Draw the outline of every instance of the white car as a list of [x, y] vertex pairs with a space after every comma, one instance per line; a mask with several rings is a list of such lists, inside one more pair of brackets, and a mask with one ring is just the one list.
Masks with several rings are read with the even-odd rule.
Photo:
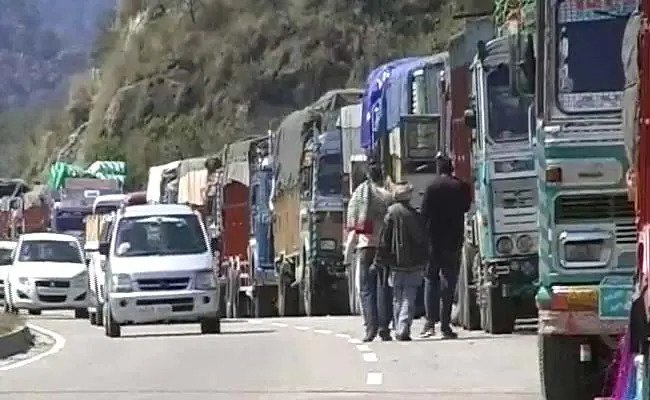
[[87, 311], [88, 303], [87, 299], [88, 277], [82, 252], [78, 240], [74, 237], [69, 235], [53, 233], [31, 233], [22, 235], [19, 239], [14, 254], [13, 263], [9, 266], [4, 288], [7, 312], [18, 312], [21, 308], [26, 310], [33, 315], [38, 315], [43, 310], [75, 310], [75, 318], [87, 318]]
[[4, 281], [7, 274], [8, 266], [11, 265], [13, 258], [13, 253], [16, 246], [16, 241], [0, 241], [0, 300], [4, 300]]
[[108, 257], [105, 266], [106, 284], [104, 310], [104, 324], [106, 335], [110, 337], [120, 337], [122, 325], [132, 324], [180, 322], [201, 322], [201, 333], [212, 334], [220, 332], [218, 293], [215, 274], [212, 268], [212, 246], [201, 218], [187, 205], [148, 204], [128, 206], [118, 212], [115, 218], [109, 242], [100, 242], [99, 251]]

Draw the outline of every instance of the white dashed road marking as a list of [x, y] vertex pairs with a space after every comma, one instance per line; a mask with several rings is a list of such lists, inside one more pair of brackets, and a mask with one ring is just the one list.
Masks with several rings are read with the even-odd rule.
[[263, 321], [259, 320], [249, 320], [248, 322], [252, 324], [260, 325], [263, 324]]
[[361, 351], [362, 352], [370, 352], [372, 351], [369, 346], [370, 345], [364, 344], [360, 344], [356, 346], [357, 350]]
[[351, 337], [351, 336], [347, 334], [337, 333], [335, 336], [339, 338], [348, 339], [352, 338]]
[[354, 344], [360, 344], [362, 343], [360, 339], [354, 338], [352, 338], [348, 340], [349, 343]]
[[274, 322], [270, 324], [273, 326], [280, 327], [287, 327], [288, 325], [289, 324]]
[[368, 374], [367, 372], [366, 384], [369, 385], [381, 385], [383, 382], [383, 374], [380, 372], [369, 372]]
[[378, 360], [378, 358], [376, 354], [372, 352], [364, 352], [363, 354], [362, 352], [363, 360], [366, 362], [377, 362]]
[[327, 335], [332, 333], [332, 331], [331, 330], [317, 329], [313, 331], [316, 333], [322, 334], [326, 334]]
[[309, 328], [304, 326], [295, 326], [295, 329], [302, 331], [306, 331], [310, 329]]

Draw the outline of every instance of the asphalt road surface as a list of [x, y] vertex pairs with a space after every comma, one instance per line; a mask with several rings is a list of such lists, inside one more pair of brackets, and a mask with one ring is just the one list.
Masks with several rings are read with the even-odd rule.
[[528, 332], [494, 336], [478, 333], [460, 332], [459, 340], [419, 339], [406, 343], [376, 341], [365, 346], [356, 339], [361, 331], [359, 317], [296, 318], [223, 321], [221, 335], [200, 335], [198, 325], [148, 326], [122, 328], [123, 338], [113, 339], [105, 337], [102, 329], [90, 326], [86, 320], [74, 320], [69, 313], [53, 312], [28, 320], [32, 324], [54, 333], [55, 340], [48, 339], [48, 351], [40, 353], [35, 360], [23, 359], [16, 364], [0, 364], [0, 399], [23, 400], [230, 400], [377, 399], [382, 400], [459, 399], [482, 400], [536, 400], [541, 398], [537, 370], [535, 335]]

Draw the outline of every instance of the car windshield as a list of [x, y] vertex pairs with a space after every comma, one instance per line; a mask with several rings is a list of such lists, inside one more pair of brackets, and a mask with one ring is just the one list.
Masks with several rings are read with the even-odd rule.
[[509, 74], [509, 67], [504, 64], [499, 64], [496, 68], [489, 72], [487, 76], [487, 83], [489, 111], [488, 120], [489, 118], [489, 136], [497, 142], [523, 140], [524, 139], [528, 140], [528, 108], [533, 100], [524, 96], [514, 96], [511, 91], [509, 83], [510, 79]]
[[72, 241], [40, 240], [30, 240], [22, 242], [19, 255], [19, 261], [24, 262], [45, 262], [68, 263], [83, 263], [80, 250], [76, 242]]
[[325, 196], [340, 194], [342, 191], [342, 158], [341, 154], [329, 154], [321, 156], [318, 168], [318, 193]]
[[2, 248], [4, 249], [0, 249], [0, 265], [6, 265], [11, 264], [12, 260], [12, 255], [13, 251], [10, 249], [6, 249]]
[[168, 255], [199, 254], [207, 251], [206, 241], [198, 218], [193, 215], [180, 215], [133, 217], [125, 218], [120, 221], [118, 226], [115, 247], [115, 254], [119, 257], [129, 257], [153, 255]]
[[559, 107], [566, 112], [585, 112], [601, 110], [615, 110], [621, 108], [621, 92], [624, 86], [624, 73], [621, 57], [622, 40], [628, 17], [636, 8], [636, 0], [613, 0], [592, 2], [583, 0], [560, 0], [557, 12], [556, 36], [557, 40], [556, 68], [557, 72], [557, 99]]

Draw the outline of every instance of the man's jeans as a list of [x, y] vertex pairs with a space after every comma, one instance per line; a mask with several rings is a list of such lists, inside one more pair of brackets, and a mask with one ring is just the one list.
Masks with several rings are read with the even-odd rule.
[[460, 265], [460, 250], [433, 250], [429, 265], [425, 277], [425, 292], [426, 328], [433, 328], [436, 322], [440, 321], [442, 330], [449, 330], [453, 300], [458, 278]]
[[416, 311], [416, 303], [417, 291], [422, 282], [422, 271], [412, 272], [407, 272], [395, 271], [390, 274], [390, 281], [393, 291], [393, 305], [394, 321], [396, 334], [402, 337], [410, 337], [411, 331], [411, 327]]
[[389, 324], [391, 320], [391, 304], [392, 296], [391, 289], [387, 283], [387, 279], [382, 279], [381, 269], [371, 269], [375, 255], [376, 249], [369, 247], [358, 250], [360, 281], [360, 295], [365, 328], [367, 336], [374, 336], [378, 333], [385, 334], [389, 333]]

